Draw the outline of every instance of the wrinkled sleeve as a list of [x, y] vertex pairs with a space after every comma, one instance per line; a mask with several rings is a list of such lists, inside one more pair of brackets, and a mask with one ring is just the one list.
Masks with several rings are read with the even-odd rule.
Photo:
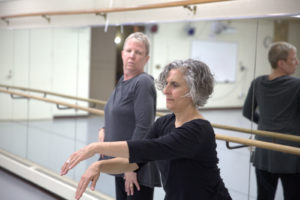
[[257, 106], [257, 102], [255, 96], [255, 89], [254, 87], [255, 81], [256, 80], [252, 81], [251, 85], [248, 91], [248, 93], [243, 106], [243, 116], [252, 121], [256, 123], [258, 123], [259, 119], [259, 115], [256, 111]]
[[147, 78], [144, 78], [139, 81], [136, 86], [134, 104], [134, 112], [136, 124], [135, 123], [135, 128], [133, 133], [132, 140], [136, 140], [143, 139], [147, 133], [153, 122], [155, 117], [156, 111], [156, 90], [155, 90], [153, 81]]
[[139, 163], [151, 161], [156, 160], [162, 160], [180, 158], [189, 158], [193, 157], [198, 148], [206, 148], [206, 141], [210, 139], [214, 139], [214, 133], [208, 130], [201, 130], [201, 127], [193, 126], [183, 126], [178, 128], [174, 129], [174, 131], [167, 135], [152, 139], [148, 139], [136, 141], [128, 141], [129, 153], [129, 162], [133, 163], [134, 162]]

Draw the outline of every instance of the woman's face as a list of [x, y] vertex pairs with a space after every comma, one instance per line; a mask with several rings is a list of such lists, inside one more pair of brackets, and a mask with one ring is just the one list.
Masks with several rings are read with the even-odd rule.
[[287, 75], [291, 75], [295, 73], [298, 63], [299, 65], [299, 60], [297, 58], [297, 52], [293, 50], [290, 50], [288, 56], [287, 60], [282, 62], [284, 62], [284, 68], [283, 68], [285, 71]]
[[144, 71], [144, 66], [147, 62], [149, 58], [150, 57], [146, 55], [146, 48], [144, 43], [136, 39], [132, 38], [131, 37], [124, 45], [122, 53], [123, 67], [124, 74], [131, 74], [135, 75], [140, 73]]
[[179, 112], [183, 110], [192, 104], [192, 100], [191, 97], [185, 97], [185, 96], [189, 91], [189, 89], [187, 83], [181, 70], [177, 69], [173, 69], [169, 71], [167, 79], [167, 83], [164, 89], [163, 88], [163, 92], [166, 96], [166, 105], [168, 109], [174, 112]]

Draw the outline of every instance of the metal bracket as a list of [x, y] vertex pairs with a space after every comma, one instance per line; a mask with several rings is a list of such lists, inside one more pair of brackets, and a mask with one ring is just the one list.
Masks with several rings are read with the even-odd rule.
[[105, 21], [107, 18], [107, 14], [105, 13], [98, 12], [100, 13], [95, 13], [97, 17], [98, 16], [102, 16], [104, 19]]
[[46, 19], [48, 22], [49, 24], [51, 22], [51, 18], [50, 17], [46, 15], [42, 15], [42, 17]]
[[73, 109], [70, 107], [61, 107], [60, 104], [56, 104], [57, 109], [62, 110]]
[[195, 15], [197, 11], [197, 6], [193, 5], [194, 6], [188, 5], [184, 5], [186, 6], [182, 6], [187, 9], [193, 13], [193, 15]]
[[21, 96], [14, 96], [14, 94], [10, 94], [11, 98], [14, 99], [29, 99], [27, 97]]
[[3, 20], [8, 26], [9, 24], [9, 20], [7, 18], [4, 17], [0, 19]]
[[95, 108], [96, 107], [96, 103], [92, 102], [90, 103], [90, 107]]
[[231, 150], [245, 147], [248, 147], [248, 145], [242, 145], [230, 146], [228, 141], [226, 141], [226, 147]]

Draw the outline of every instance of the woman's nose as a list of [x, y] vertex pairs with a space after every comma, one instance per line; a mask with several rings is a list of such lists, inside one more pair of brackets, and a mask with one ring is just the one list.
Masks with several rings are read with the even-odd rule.
[[166, 85], [163, 90], [164, 95], [165, 94], [169, 93], [169, 87]]
[[131, 56], [129, 57], [134, 57], [135, 56], [135, 52], [133, 51], [131, 51], [129, 55]]

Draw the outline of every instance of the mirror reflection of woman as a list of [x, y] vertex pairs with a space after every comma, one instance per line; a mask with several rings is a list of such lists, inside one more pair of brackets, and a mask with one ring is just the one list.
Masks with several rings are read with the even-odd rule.
[[198, 110], [198, 106], [203, 106], [213, 91], [214, 81], [213, 77], [208, 67], [205, 63], [195, 60], [190, 59], [183, 61], [174, 61], [166, 66], [160, 76], [158, 82], [158, 88], [162, 90], [166, 97], [166, 107], [174, 113], [158, 118], [154, 124], [145, 139], [137, 141], [107, 142], [101, 143], [93, 143], [72, 154], [62, 167], [61, 174], [64, 175], [81, 161], [86, 159], [97, 153], [113, 156], [117, 158], [95, 162], [89, 167], [80, 180], [76, 193], [76, 199], [80, 198], [90, 182], [93, 190], [101, 172], [108, 173], [121, 173], [121, 172], [138, 170], [141, 166], [149, 161], [156, 161], [161, 174], [164, 189], [166, 193], [165, 200], [192, 200], [200, 198], [207, 200], [226, 200], [231, 198], [220, 176], [220, 171], [217, 165], [218, 161], [216, 147], [215, 135], [211, 124], [202, 116]]
[[[243, 109], [243, 115], [250, 120], [258, 124], [258, 129], [261, 130], [300, 135], [300, 79], [292, 76], [295, 72], [299, 62], [297, 58], [297, 51], [296, 47], [286, 42], [277, 42], [271, 45], [268, 56], [272, 71], [270, 74], [260, 76], [252, 81]], [[283, 186], [284, 196], [284, 200], [294, 200], [299, 199], [300, 195], [300, 156], [260, 148], [256, 148], [252, 159], [256, 170], [257, 190], [257, 200], [274, 200], [279, 178]], [[255, 138], [258, 140], [293, 146], [300, 147], [300, 143], [294, 142], [256, 135]]]

